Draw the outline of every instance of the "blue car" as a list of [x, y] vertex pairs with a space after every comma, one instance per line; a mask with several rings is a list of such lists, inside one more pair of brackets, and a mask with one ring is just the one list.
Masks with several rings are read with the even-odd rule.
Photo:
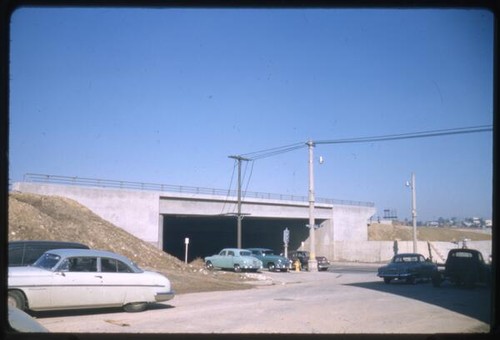
[[279, 255], [275, 255], [273, 250], [265, 248], [247, 248], [247, 250], [251, 251], [252, 255], [262, 261], [263, 267], [268, 269], [270, 271], [285, 271], [285, 272], [290, 270], [292, 266], [292, 262], [287, 258]]
[[213, 270], [214, 268], [225, 269], [232, 269], [236, 272], [247, 271], [251, 271], [256, 272], [262, 268], [262, 261], [254, 257], [250, 251], [245, 249], [233, 248], [226, 248], [221, 250], [218, 254], [206, 257], [205, 258], [205, 267], [210, 270]]
[[425, 259], [423, 255], [415, 253], [405, 253], [401, 254], [398, 254], [393, 257], [390, 263], [379, 268], [377, 276], [382, 278], [387, 285], [393, 280], [404, 280], [409, 283], [413, 284], [418, 280], [431, 280], [437, 271], [437, 265]]

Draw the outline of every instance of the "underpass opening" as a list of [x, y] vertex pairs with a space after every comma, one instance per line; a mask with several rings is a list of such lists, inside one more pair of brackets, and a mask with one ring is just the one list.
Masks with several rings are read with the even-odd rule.
[[[188, 254], [188, 262], [200, 258], [218, 253], [223, 248], [237, 246], [237, 218], [233, 216], [199, 216], [163, 215], [163, 251], [183, 260], [185, 256], [185, 239], [189, 237]], [[242, 248], [260, 247], [273, 249], [278, 254], [284, 252], [283, 233], [286, 227], [290, 232], [288, 250], [296, 250], [301, 246], [301, 242], [305, 241], [309, 236], [309, 230], [306, 226], [308, 219], [279, 219], [248, 217], [244, 217], [242, 221]]]

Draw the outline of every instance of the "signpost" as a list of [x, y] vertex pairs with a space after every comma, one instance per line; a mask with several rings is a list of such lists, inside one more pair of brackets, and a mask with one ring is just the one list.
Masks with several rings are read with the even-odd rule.
[[288, 257], [287, 254], [288, 247], [289, 241], [289, 236], [290, 232], [289, 232], [288, 228], [285, 228], [285, 230], [283, 232], [284, 251], [284, 257]]
[[185, 264], [187, 264], [188, 256], [188, 252], [189, 238], [186, 237], [185, 240]]

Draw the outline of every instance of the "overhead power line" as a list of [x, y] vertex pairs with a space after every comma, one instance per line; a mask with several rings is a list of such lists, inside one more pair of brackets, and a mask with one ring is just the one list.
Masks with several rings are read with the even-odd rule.
[[296, 150], [302, 148], [306, 147], [305, 143], [301, 142], [297, 143], [296, 143], [288, 145], [272, 148], [254, 152], [243, 154], [242, 156], [246, 157], [249, 160], [255, 160], [265, 158], [284, 153]]
[[[313, 141], [313, 144], [339, 144], [360, 143], [386, 141], [421, 138], [426, 138], [442, 136], [486, 132], [493, 131], [493, 125], [482, 125], [480, 126], [462, 127], [458, 128], [424, 131], [396, 134], [373, 136], [338, 139]], [[266, 158], [307, 147], [309, 141], [307, 141], [262, 150], [243, 154], [236, 157], [243, 157], [249, 161]]]
[[336, 144], [357, 143], [372, 142], [381, 141], [400, 140], [405, 139], [424, 138], [441, 136], [461, 134], [475, 133], [493, 131], [492, 125], [483, 125], [481, 126], [465, 127], [459, 128], [439, 130], [424, 131], [420, 132], [398, 134], [377, 136], [365, 137], [331, 140], [324, 140], [314, 141], [315, 144]]

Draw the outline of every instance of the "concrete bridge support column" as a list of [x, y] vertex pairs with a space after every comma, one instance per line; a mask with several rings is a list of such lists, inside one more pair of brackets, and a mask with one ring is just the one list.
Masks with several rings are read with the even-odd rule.
[[158, 223], [158, 237], [157, 248], [163, 250], [163, 234], [164, 226], [163, 228], [164, 222], [164, 218], [162, 214], [159, 214]]

